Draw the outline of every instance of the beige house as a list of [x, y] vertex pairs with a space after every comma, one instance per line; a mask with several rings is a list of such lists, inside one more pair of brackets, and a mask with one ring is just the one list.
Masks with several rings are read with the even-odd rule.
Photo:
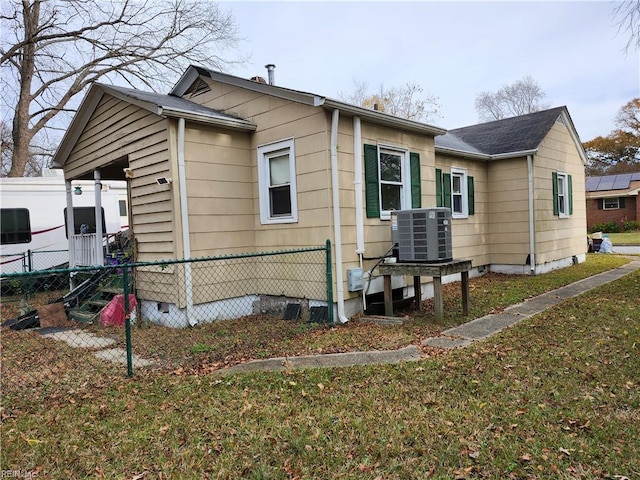
[[[585, 154], [565, 106], [528, 115], [448, 131], [434, 126], [351, 105], [322, 96], [267, 84], [259, 76], [251, 80], [190, 66], [168, 96], [97, 84], [90, 89], [55, 155], [55, 165], [64, 168], [66, 181], [91, 178], [129, 179], [130, 221], [137, 243], [137, 261], [210, 256], [321, 245], [329, 238], [333, 245], [334, 310], [342, 323], [364, 308], [364, 290], [349, 292], [345, 276], [349, 269], [362, 267], [370, 296], [382, 291], [382, 282], [373, 266], [391, 250], [391, 211], [442, 206], [452, 208], [453, 258], [472, 258], [475, 274], [490, 271], [536, 274], [584, 260], [586, 223], [584, 189], [572, 187], [584, 184]], [[168, 302], [189, 318], [189, 308], [223, 299], [200, 296], [195, 284], [193, 298], [173, 293], [189, 279], [190, 272], [178, 268], [165, 270], [166, 287], [138, 277], [138, 294], [142, 303]], [[408, 296], [412, 287], [402, 278], [395, 278], [393, 284]]]

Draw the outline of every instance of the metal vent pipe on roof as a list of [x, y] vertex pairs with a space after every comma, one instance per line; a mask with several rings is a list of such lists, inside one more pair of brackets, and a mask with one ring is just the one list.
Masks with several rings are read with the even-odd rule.
[[269, 64], [265, 65], [265, 67], [268, 71], [268, 84], [271, 85], [275, 85], [274, 74], [275, 65], [273, 64]]

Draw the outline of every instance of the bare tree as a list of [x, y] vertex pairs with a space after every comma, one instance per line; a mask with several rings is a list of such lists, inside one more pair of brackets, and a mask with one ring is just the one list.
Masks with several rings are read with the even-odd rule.
[[382, 84], [376, 93], [370, 93], [366, 82], [355, 80], [354, 85], [354, 90], [347, 94], [339, 92], [338, 96], [343, 101], [366, 108], [373, 109], [410, 120], [427, 122], [439, 117], [439, 109], [438, 98], [428, 93], [423, 95], [424, 89], [415, 83], [409, 82], [402, 86], [386, 89]]
[[495, 92], [483, 91], [476, 96], [475, 107], [481, 121], [485, 121], [498, 120], [504, 118], [522, 115], [542, 110], [549, 106], [542, 101], [546, 95], [532, 76], [527, 76], [510, 84], [505, 84], [500, 89]]
[[629, 36], [629, 39], [624, 50], [628, 53], [629, 49], [633, 47], [640, 50], [640, 2], [637, 0], [625, 1], [618, 4], [614, 7], [613, 14], [614, 18], [618, 19], [617, 23], [618, 33], [626, 32]]
[[23, 176], [33, 146], [42, 149], [44, 131], [56, 127], [54, 119], [75, 109], [74, 97], [94, 81], [114, 82], [119, 78], [131, 85], [144, 85], [152, 89], [166, 82], [169, 75], [182, 73], [188, 64], [194, 63], [222, 69], [231, 63], [223, 58], [223, 54], [238, 42], [236, 27], [230, 14], [222, 11], [214, 4], [195, 0], [123, 0], [116, 2], [96, 0], [13, 0], [2, 2], [0, 62], [4, 107], [13, 117], [5, 119], [12, 124], [12, 160], [8, 176]]

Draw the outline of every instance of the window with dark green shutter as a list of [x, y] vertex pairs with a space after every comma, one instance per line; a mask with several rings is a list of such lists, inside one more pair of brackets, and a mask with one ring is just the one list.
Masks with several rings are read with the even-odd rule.
[[368, 218], [389, 218], [390, 212], [396, 210], [421, 207], [421, 176], [420, 155], [416, 152], [410, 152], [392, 147], [364, 144], [364, 153], [366, 213]]
[[553, 214], [562, 218], [568, 217], [573, 214], [573, 203], [572, 180], [572, 176], [563, 172], [552, 172], [552, 186], [553, 208]]
[[376, 145], [372, 145], [364, 144], [365, 183], [366, 211], [368, 218], [379, 218], [380, 216], [378, 169], [378, 149]]
[[475, 215], [475, 193], [474, 178], [471, 176], [467, 176], [466, 169], [451, 167], [451, 173], [443, 173], [441, 169], [435, 168], [436, 192], [436, 206], [450, 208], [454, 218], [465, 218], [469, 215]]

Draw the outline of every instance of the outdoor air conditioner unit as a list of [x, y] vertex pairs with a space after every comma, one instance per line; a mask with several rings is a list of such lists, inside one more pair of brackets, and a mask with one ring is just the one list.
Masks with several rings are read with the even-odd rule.
[[397, 261], [409, 263], [431, 263], [446, 262], [452, 260], [451, 210], [447, 208], [431, 208], [429, 209], [422, 209], [402, 210], [393, 212], [394, 218], [392, 224], [392, 240], [397, 246]]

